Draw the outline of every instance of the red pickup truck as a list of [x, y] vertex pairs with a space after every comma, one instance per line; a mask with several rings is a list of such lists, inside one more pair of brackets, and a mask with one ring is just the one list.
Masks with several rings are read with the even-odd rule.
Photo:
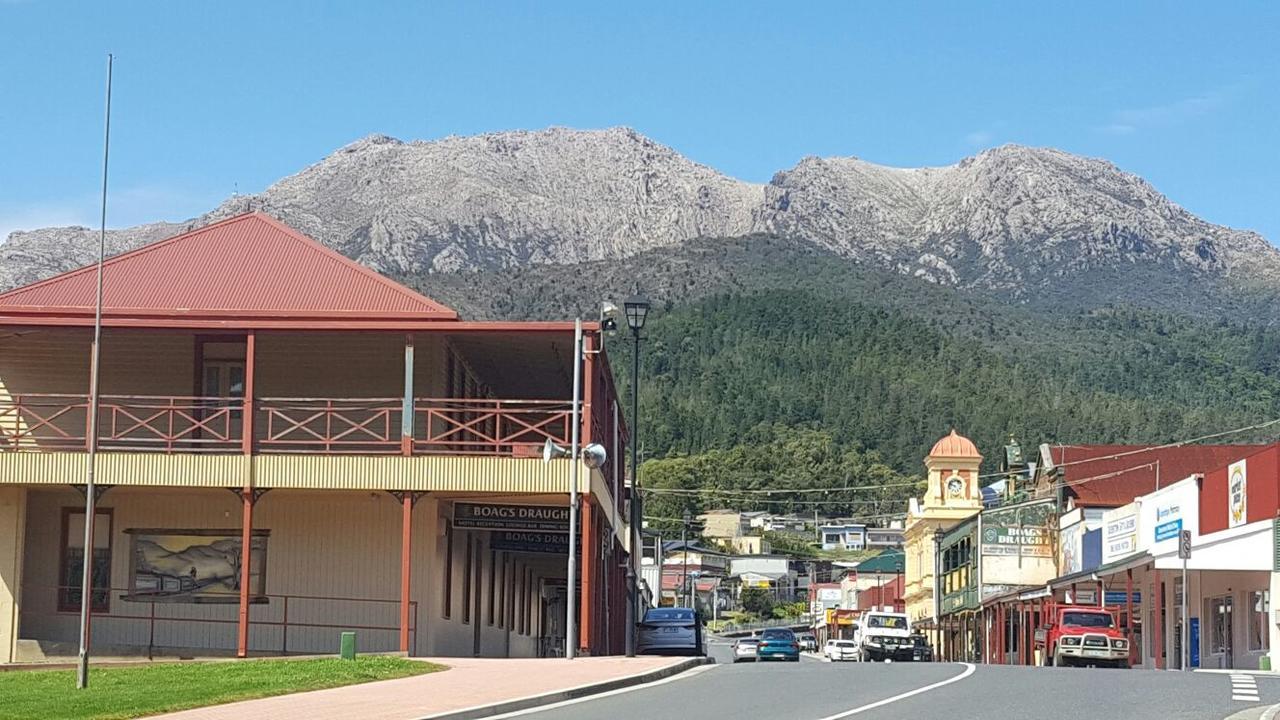
[[1067, 605], [1057, 607], [1051, 622], [1037, 629], [1035, 636], [1035, 647], [1041, 650], [1042, 664], [1062, 666], [1069, 665], [1089, 665], [1129, 668], [1129, 643], [1119, 629], [1114, 614], [1100, 607], [1087, 607]]

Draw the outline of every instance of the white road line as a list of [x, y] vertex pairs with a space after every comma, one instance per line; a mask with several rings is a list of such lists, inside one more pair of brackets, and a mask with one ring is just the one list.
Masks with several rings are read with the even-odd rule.
[[925, 686], [888, 698], [839, 713], [822, 718], [819, 720], [838, 720], [868, 711], [877, 708], [963, 680], [973, 674], [976, 670], [976, 666], [969, 663], [958, 663], [966, 668], [963, 672], [951, 678]]
[[714, 669], [721, 666], [716, 664], [708, 664], [699, 666], [657, 681], [635, 685], [546, 705], [534, 707], [493, 716], [488, 720], [501, 720], [529, 715], [563, 707], [654, 687], [697, 675]]

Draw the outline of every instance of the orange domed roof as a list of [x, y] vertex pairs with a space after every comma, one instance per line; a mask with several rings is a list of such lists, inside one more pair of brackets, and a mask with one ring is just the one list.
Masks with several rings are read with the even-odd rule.
[[953, 429], [950, 434], [942, 438], [935, 444], [929, 454], [930, 457], [948, 457], [953, 458], [968, 457], [981, 458], [979, 451], [971, 440], [959, 434]]

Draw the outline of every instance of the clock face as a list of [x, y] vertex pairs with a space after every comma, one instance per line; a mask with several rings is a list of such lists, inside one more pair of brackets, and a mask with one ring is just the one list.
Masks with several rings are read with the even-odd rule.
[[958, 477], [953, 477], [948, 480], [946, 485], [948, 493], [951, 497], [959, 497], [962, 493], [964, 485], [962, 479]]

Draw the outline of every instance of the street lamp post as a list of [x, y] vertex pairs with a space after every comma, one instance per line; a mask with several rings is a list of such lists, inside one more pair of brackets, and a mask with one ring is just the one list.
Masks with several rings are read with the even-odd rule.
[[898, 611], [898, 600], [905, 596], [905, 584], [903, 578], [903, 565], [901, 559], [895, 563], [896, 581], [896, 587], [895, 591], [898, 595], [894, 598], [894, 610]]
[[[682, 530], [682, 576], [681, 589], [687, 593], [685, 586], [688, 580], [688, 547], [687, 536], [688, 528], [691, 518], [690, 511], [686, 508], [683, 513], [682, 517], [683, 521]], [[686, 604], [688, 599], [686, 594]]]
[[934, 587], [934, 608], [935, 648], [941, 654], [943, 636], [941, 628], [941, 610], [942, 596], [941, 592], [942, 554], [941, 548], [945, 532], [942, 527], [937, 527], [934, 532], [935, 552]]
[[[636, 551], [641, 528], [640, 498], [638, 476], [639, 423], [638, 410], [639, 355], [641, 334], [651, 303], [645, 296], [635, 295], [624, 301], [624, 310], [627, 322], [633, 337], [631, 438], [630, 458], [631, 470], [630, 514], [629, 521], [633, 554], [629, 559], [627, 573], [629, 596], [627, 607], [627, 627], [625, 635], [625, 655], [629, 657], [635, 656], [635, 628], [639, 612], [639, 595], [637, 579], [635, 573]], [[661, 566], [659, 558], [659, 572], [661, 575]]]

